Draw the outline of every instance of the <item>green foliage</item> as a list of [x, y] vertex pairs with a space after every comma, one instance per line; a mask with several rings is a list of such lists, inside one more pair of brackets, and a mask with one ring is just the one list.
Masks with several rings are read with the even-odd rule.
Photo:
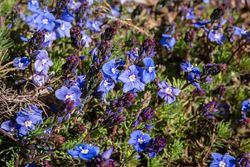
[[229, 122], [219, 122], [217, 126], [218, 137], [226, 139], [230, 138], [232, 134], [231, 123]]
[[184, 147], [184, 142], [182, 140], [175, 138], [173, 144], [170, 144], [169, 148], [167, 153], [169, 157], [169, 161], [172, 162], [177, 160], [181, 158], [184, 152], [185, 146]]
[[0, 16], [3, 16], [10, 12], [13, 7], [15, 4], [16, 0], [2, 0], [0, 3]]

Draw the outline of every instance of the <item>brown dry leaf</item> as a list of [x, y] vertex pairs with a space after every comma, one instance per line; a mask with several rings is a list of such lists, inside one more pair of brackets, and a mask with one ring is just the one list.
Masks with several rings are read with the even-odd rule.
[[155, 6], [158, 2], [160, 0], [134, 0], [135, 3], [139, 3], [149, 6]]
[[144, 26], [148, 28], [149, 29], [151, 29], [155, 27], [159, 27], [160, 26], [160, 22], [161, 20], [160, 19], [156, 20], [155, 20], [150, 17], [149, 17], [145, 23], [144, 22]]

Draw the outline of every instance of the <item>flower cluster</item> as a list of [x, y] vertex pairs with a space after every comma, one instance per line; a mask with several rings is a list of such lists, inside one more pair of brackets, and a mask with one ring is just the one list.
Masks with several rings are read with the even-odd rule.
[[9, 120], [5, 121], [1, 124], [1, 128], [8, 132], [12, 134], [15, 132], [17, 133], [19, 137], [23, 137], [26, 136], [35, 129], [38, 125], [42, 124], [42, 110], [41, 110], [37, 107], [33, 105], [31, 106], [29, 106], [23, 110], [17, 112], [15, 121]]

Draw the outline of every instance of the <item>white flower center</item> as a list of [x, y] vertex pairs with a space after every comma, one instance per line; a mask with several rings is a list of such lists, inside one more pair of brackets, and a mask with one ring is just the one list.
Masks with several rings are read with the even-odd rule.
[[153, 73], [154, 67], [149, 67], [148, 70], [151, 74], [152, 71]]
[[46, 25], [48, 24], [48, 19], [44, 19], [42, 20], [43, 24], [47, 24]]
[[65, 98], [68, 99], [72, 100], [73, 99], [73, 95], [71, 94], [72, 95], [67, 94]]
[[220, 161], [219, 163], [219, 167], [226, 167], [226, 163], [224, 161]]
[[111, 69], [111, 70], [114, 75], [116, 73], [116, 69], [114, 68]]
[[172, 94], [172, 89], [168, 87], [168, 88], [165, 89], [165, 92], [168, 94]]
[[192, 67], [187, 67], [187, 71], [190, 72], [192, 71]]
[[141, 138], [139, 138], [138, 141], [139, 144], [143, 144], [144, 140]]
[[50, 33], [45, 33], [45, 39], [47, 39], [51, 37], [53, 35]]
[[136, 75], [133, 74], [129, 76], [129, 80], [132, 82], [136, 80]]
[[217, 39], [220, 39], [220, 34], [216, 33], [218, 34], [216, 34], [213, 36]]
[[61, 24], [60, 28], [62, 29], [60, 30], [65, 30], [65, 25], [63, 24]]
[[41, 61], [42, 65], [46, 64], [48, 60], [46, 59], [42, 59]]
[[30, 127], [32, 125], [32, 121], [29, 120], [24, 122], [25, 127]]
[[23, 63], [19, 62], [18, 65], [19, 68], [22, 68], [23, 67]]
[[83, 154], [88, 154], [89, 150], [87, 149], [82, 149], [81, 152]]
[[34, 6], [37, 2], [37, 0], [32, 0], [31, 2]]
[[107, 87], [108, 83], [108, 81], [106, 80], [104, 80], [104, 86]]

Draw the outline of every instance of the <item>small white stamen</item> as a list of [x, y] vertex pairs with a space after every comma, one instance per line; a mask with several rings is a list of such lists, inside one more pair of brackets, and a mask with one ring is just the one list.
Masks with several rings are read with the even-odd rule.
[[65, 25], [63, 24], [61, 24], [60, 28], [62, 29], [60, 30], [65, 30]]
[[187, 71], [190, 72], [192, 71], [192, 67], [187, 67]]
[[108, 83], [108, 81], [106, 80], [104, 80], [104, 86], [107, 87]]
[[116, 73], [116, 69], [114, 68], [111, 69], [111, 70], [114, 75]]
[[226, 167], [226, 163], [224, 161], [220, 161], [219, 163], [219, 167]]
[[30, 127], [32, 125], [32, 121], [28, 120], [29, 121], [25, 121], [24, 124], [25, 127]]
[[19, 68], [22, 68], [23, 67], [23, 63], [19, 62], [18, 65]]
[[42, 59], [41, 62], [43, 66], [45, 64], [49, 61], [46, 59]]
[[89, 150], [87, 149], [82, 149], [81, 152], [83, 154], [88, 154]]
[[216, 33], [218, 34], [216, 34], [213, 36], [217, 39], [220, 39], [220, 34]]
[[154, 67], [149, 67], [148, 70], [151, 74], [152, 71], [153, 73]]
[[134, 74], [129, 76], [129, 80], [132, 82], [136, 80], [136, 76]]
[[72, 95], [67, 94], [65, 98], [68, 99], [72, 100], [73, 99], [73, 95], [71, 94]]
[[172, 89], [168, 87], [168, 88], [165, 89], [165, 92], [168, 94], [172, 94]]
[[44, 19], [42, 20], [43, 24], [47, 24], [46, 25], [48, 24], [48, 19]]
[[143, 144], [144, 140], [141, 138], [139, 138], [138, 141], [139, 144]]
[[31, 2], [34, 6], [37, 2], [37, 0], [32, 0]]

